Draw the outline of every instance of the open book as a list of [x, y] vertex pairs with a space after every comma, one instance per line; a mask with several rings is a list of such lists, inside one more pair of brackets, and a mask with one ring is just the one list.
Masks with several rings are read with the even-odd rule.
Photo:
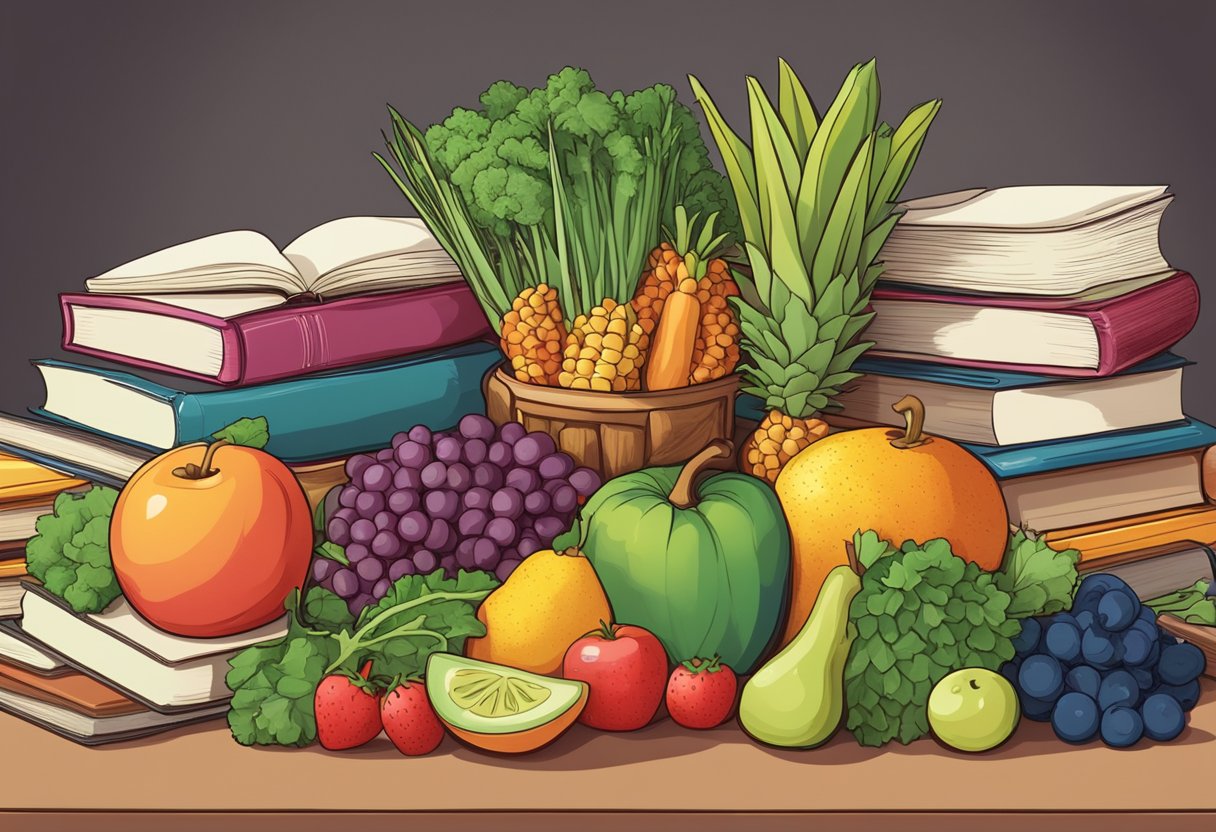
[[322, 299], [424, 287], [462, 279], [458, 267], [419, 219], [394, 217], [346, 217], [328, 222], [302, 234], [281, 251], [266, 236], [251, 230], [230, 231], [175, 245], [139, 258], [85, 281], [89, 293], [135, 295], [225, 318], [278, 305], [300, 296]]

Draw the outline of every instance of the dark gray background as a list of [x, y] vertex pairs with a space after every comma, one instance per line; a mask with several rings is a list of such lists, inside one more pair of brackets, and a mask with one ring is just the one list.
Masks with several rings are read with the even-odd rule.
[[[1216, 4], [1204, 2], [888, 2], [840, 3], [691, 0], [684, 2], [300, 2], [0, 2], [0, 206], [0, 409], [18, 412], [43, 400], [41, 386], [27, 359], [60, 354], [56, 293], [80, 288], [85, 278], [157, 248], [214, 232], [244, 227], [262, 231], [281, 244], [320, 222], [343, 215], [413, 213], [369, 154], [379, 147], [389, 102], [421, 126], [440, 119], [501, 77], [534, 87], [566, 63], [585, 66], [602, 88], [636, 88], [665, 80], [691, 104], [685, 73], [697, 73], [732, 122], [745, 125], [745, 73], [775, 87], [777, 55], [791, 61], [824, 109], [851, 64], [877, 55], [885, 119], [895, 121], [922, 99], [941, 96], [944, 102], [905, 196], [973, 186], [1027, 183], [1169, 183], [1177, 194], [1161, 233], [1167, 259], [1194, 272], [1206, 289], [1215, 264], [1212, 202], [1216, 187], [1216, 114], [1211, 83], [1216, 77]], [[1216, 348], [1211, 303], [1179, 351], [1201, 363], [1187, 372], [1186, 405], [1190, 414], [1216, 422], [1216, 361], [1202, 363]]]

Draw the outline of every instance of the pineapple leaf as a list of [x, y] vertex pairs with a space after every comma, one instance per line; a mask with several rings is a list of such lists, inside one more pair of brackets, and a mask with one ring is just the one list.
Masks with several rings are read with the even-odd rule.
[[804, 301], [800, 298], [792, 297], [787, 305], [781, 333], [792, 355], [800, 355], [807, 351], [817, 340], [819, 333], [819, 328], [816, 319], [811, 316]]
[[808, 401], [810, 394], [804, 392], [791, 395], [784, 396], [782, 404], [778, 405], [776, 408], [787, 414], [796, 418], [807, 418], [815, 411], [812, 409], [808, 410]]
[[819, 340], [826, 340], [838, 343], [841, 342], [847, 343], [850, 338], [842, 337], [847, 327], [851, 316], [843, 314], [831, 318], [820, 325], [819, 334]]
[[784, 310], [787, 308], [791, 294], [790, 290], [785, 282], [779, 277], [773, 280], [770, 290], [769, 307], [775, 316], [779, 317], [784, 314]]
[[873, 342], [862, 342], [846, 347], [833, 357], [827, 365], [827, 374], [829, 375], [848, 370], [859, 357], [867, 350], [873, 346]]
[[774, 126], [768, 119], [771, 105], [754, 78], [748, 78], [757, 192], [762, 222], [767, 232], [766, 241], [769, 264], [778, 280], [785, 283], [791, 292], [811, 301], [811, 285], [801, 253], [790, 195], [787, 166], [795, 163], [794, 155], [787, 136], [780, 124]]
[[810, 394], [815, 392], [822, 384], [819, 374], [807, 371], [798, 374], [788, 381], [784, 386], [784, 392], [787, 396], [802, 393]]
[[804, 86], [790, 65], [784, 59], [779, 58], [779, 83], [778, 102], [781, 118], [787, 127], [791, 140], [800, 163], [805, 163], [811, 140], [815, 134], [819, 123], [819, 116]]
[[885, 171], [889, 161], [891, 144], [894, 130], [887, 122], [882, 122], [875, 133], [874, 152], [868, 188], [868, 197], [871, 213], [867, 218], [867, 227], [872, 227], [875, 216], [880, 213], [883, 204], [875, 199], [876, 194], [882, 175]]
[[861, 373], [850, 371], [835, 373], [823, 377], [820, 388], [838, 388], [847, 383], [861, 377]]
[[913, 109], [895, 131], [892, 139], [889, 163], [880, 180], [876, 193], [877, 203], [894, 202], [910, 175], [921, 148], [928, 130], [942, 103], [939, 98], [924, 103]]
[[[748, 76], [747, 81], [750, 117], [753, 131], [753, 153], [757, 158], [757, 179], [760, 186], [760, 145], [765, 145], [764, 157], [774, 157], [784, 182], [787, 198], [797, 193], [801, 172], [799, 158], [786, 127], [782, 122], [767, 95], [756, 78]], [[767, 174], [775, 181], [771, 171]]]
[[822, 237], [814, 258], [811, 271], [816, 294], [824, 291], [829, 281], [842, 271], [841, 264], [854, 262], [861, 245], [866, 208], [866, 200], [873, 149], [873, 135], [867, 136], [851, 163], [827, 218]]
[[735, 196], [740, 218], [740, 226], [745, 240], [752, 242], [764, 240], [766, 235], [760, 220], [754, 162], [751, 150], [729, 126], [707, 92], [695, 76], [689, 75], [688, 79], [697, 100], [701, 105], [721, 156]]
[[858, 262], [868, 264], [873, 263], [899, 219], [900, 215], [893, 213], [874, 226], [866, 233], [861, 245]]
[[768, 347], [768, 355], [778, 362], [788, 366], [791, 361], [790, 349], [786, 345], [781, 339], [769, 331], [766, 330], [761, 333], [764, 342]]
[[800, 367], [812, 370], [826, 367], [830, 368], [830, 364], [836, 351], [836, 342], [824, 340], [816, 344], [800, 356], [797, 362]]
[[874, 312], [868, 312], [857, 315], [847, 316], [842, 316], [842, 328], [836, 340], [840, 343], [848, 344], [858, 335], [863, 331], [873, 318], [875, 314]]
[[837, 317], [845, 313], [844, 300], [844, 285], [847, 279], [844, 275], [838, 275], [825, 286], [821, 294], [818, 294], [813, 311], [814, 316], [820, 320]]
[[784, 382], [786, 371], [786, 366], [775, 361], [758, 349], [754, 349], [749, 356], [759, 372], [758, 376], [767, 381]]
[[[756, 293], [762, 304], [762, 310], [769, 311], [773, 310], [772, 288], [774, 283], [771, 269], [766, 256], [756, 245], [749, 241], [745, 243], [745, 248], [752, 271], [751, 280], [744, 282], [754, 285]], [[744, 284], [739, 284], [742, 292]]]

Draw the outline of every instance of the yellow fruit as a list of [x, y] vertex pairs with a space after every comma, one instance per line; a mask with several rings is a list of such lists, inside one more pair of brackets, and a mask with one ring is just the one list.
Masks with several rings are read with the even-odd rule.
[[922, 435], [923, 405], [910, 395], [895, 405], [910, 422], [906, 429], [875, 428], [840, 432], [818, 440], [788, 462], [776, 482], [776, 490], [791, 530], [792, 572], [790, 612], [781, 644], [788, 643], [805, 624], [825, 579], [832, 569], [849, 561], [845, 545], [857, 530], [873, 530], [896, 545], [910, 539], [921, 542], [942, 537], [950, 541], [954, 553], [988, 571], [999, 569], [1007, 543], [1008, 521], [1005, 504], [995, 479], [981, 462], [962, 447], [946, 439]]
[[544, 550], [532, 554], [519, 565], [506, 581], [485, 599], [477, 614], [487, 630], [486, 636], [466, 641], [465, 656], [540, 674], [559, 674], [566, 649], [576, 640], [599, 627], [601, 621], [611, 621], [611, 607], [591, 563], [575, 549], [562, 551]]
[[632, 306], [607, 298], [587, 314], [578, 316], [574, 321], [565, 340], [564, 358], [558, 378], [558, 384], [564, 388], [621, 392], [640, 390], [642, 358], [638, 345], [643, 337], [643, 331]]

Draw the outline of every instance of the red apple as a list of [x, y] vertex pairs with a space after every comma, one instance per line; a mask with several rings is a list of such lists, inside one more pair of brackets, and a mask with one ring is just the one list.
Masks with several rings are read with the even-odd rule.
[[590, 687], [588, 701], [579, 718], [580, 722], [597, 729], [612, 731], [631, 731], [644, 727], [653, 719], [663, 701], [668, 671], [666, 651], [657, 637], [645, 628], [628, 625], [607, 625], [601, 621], [601, 629], [577, 640], [568, 649], [563, 660], [563, 675], [566, 679], [583, 681]]

